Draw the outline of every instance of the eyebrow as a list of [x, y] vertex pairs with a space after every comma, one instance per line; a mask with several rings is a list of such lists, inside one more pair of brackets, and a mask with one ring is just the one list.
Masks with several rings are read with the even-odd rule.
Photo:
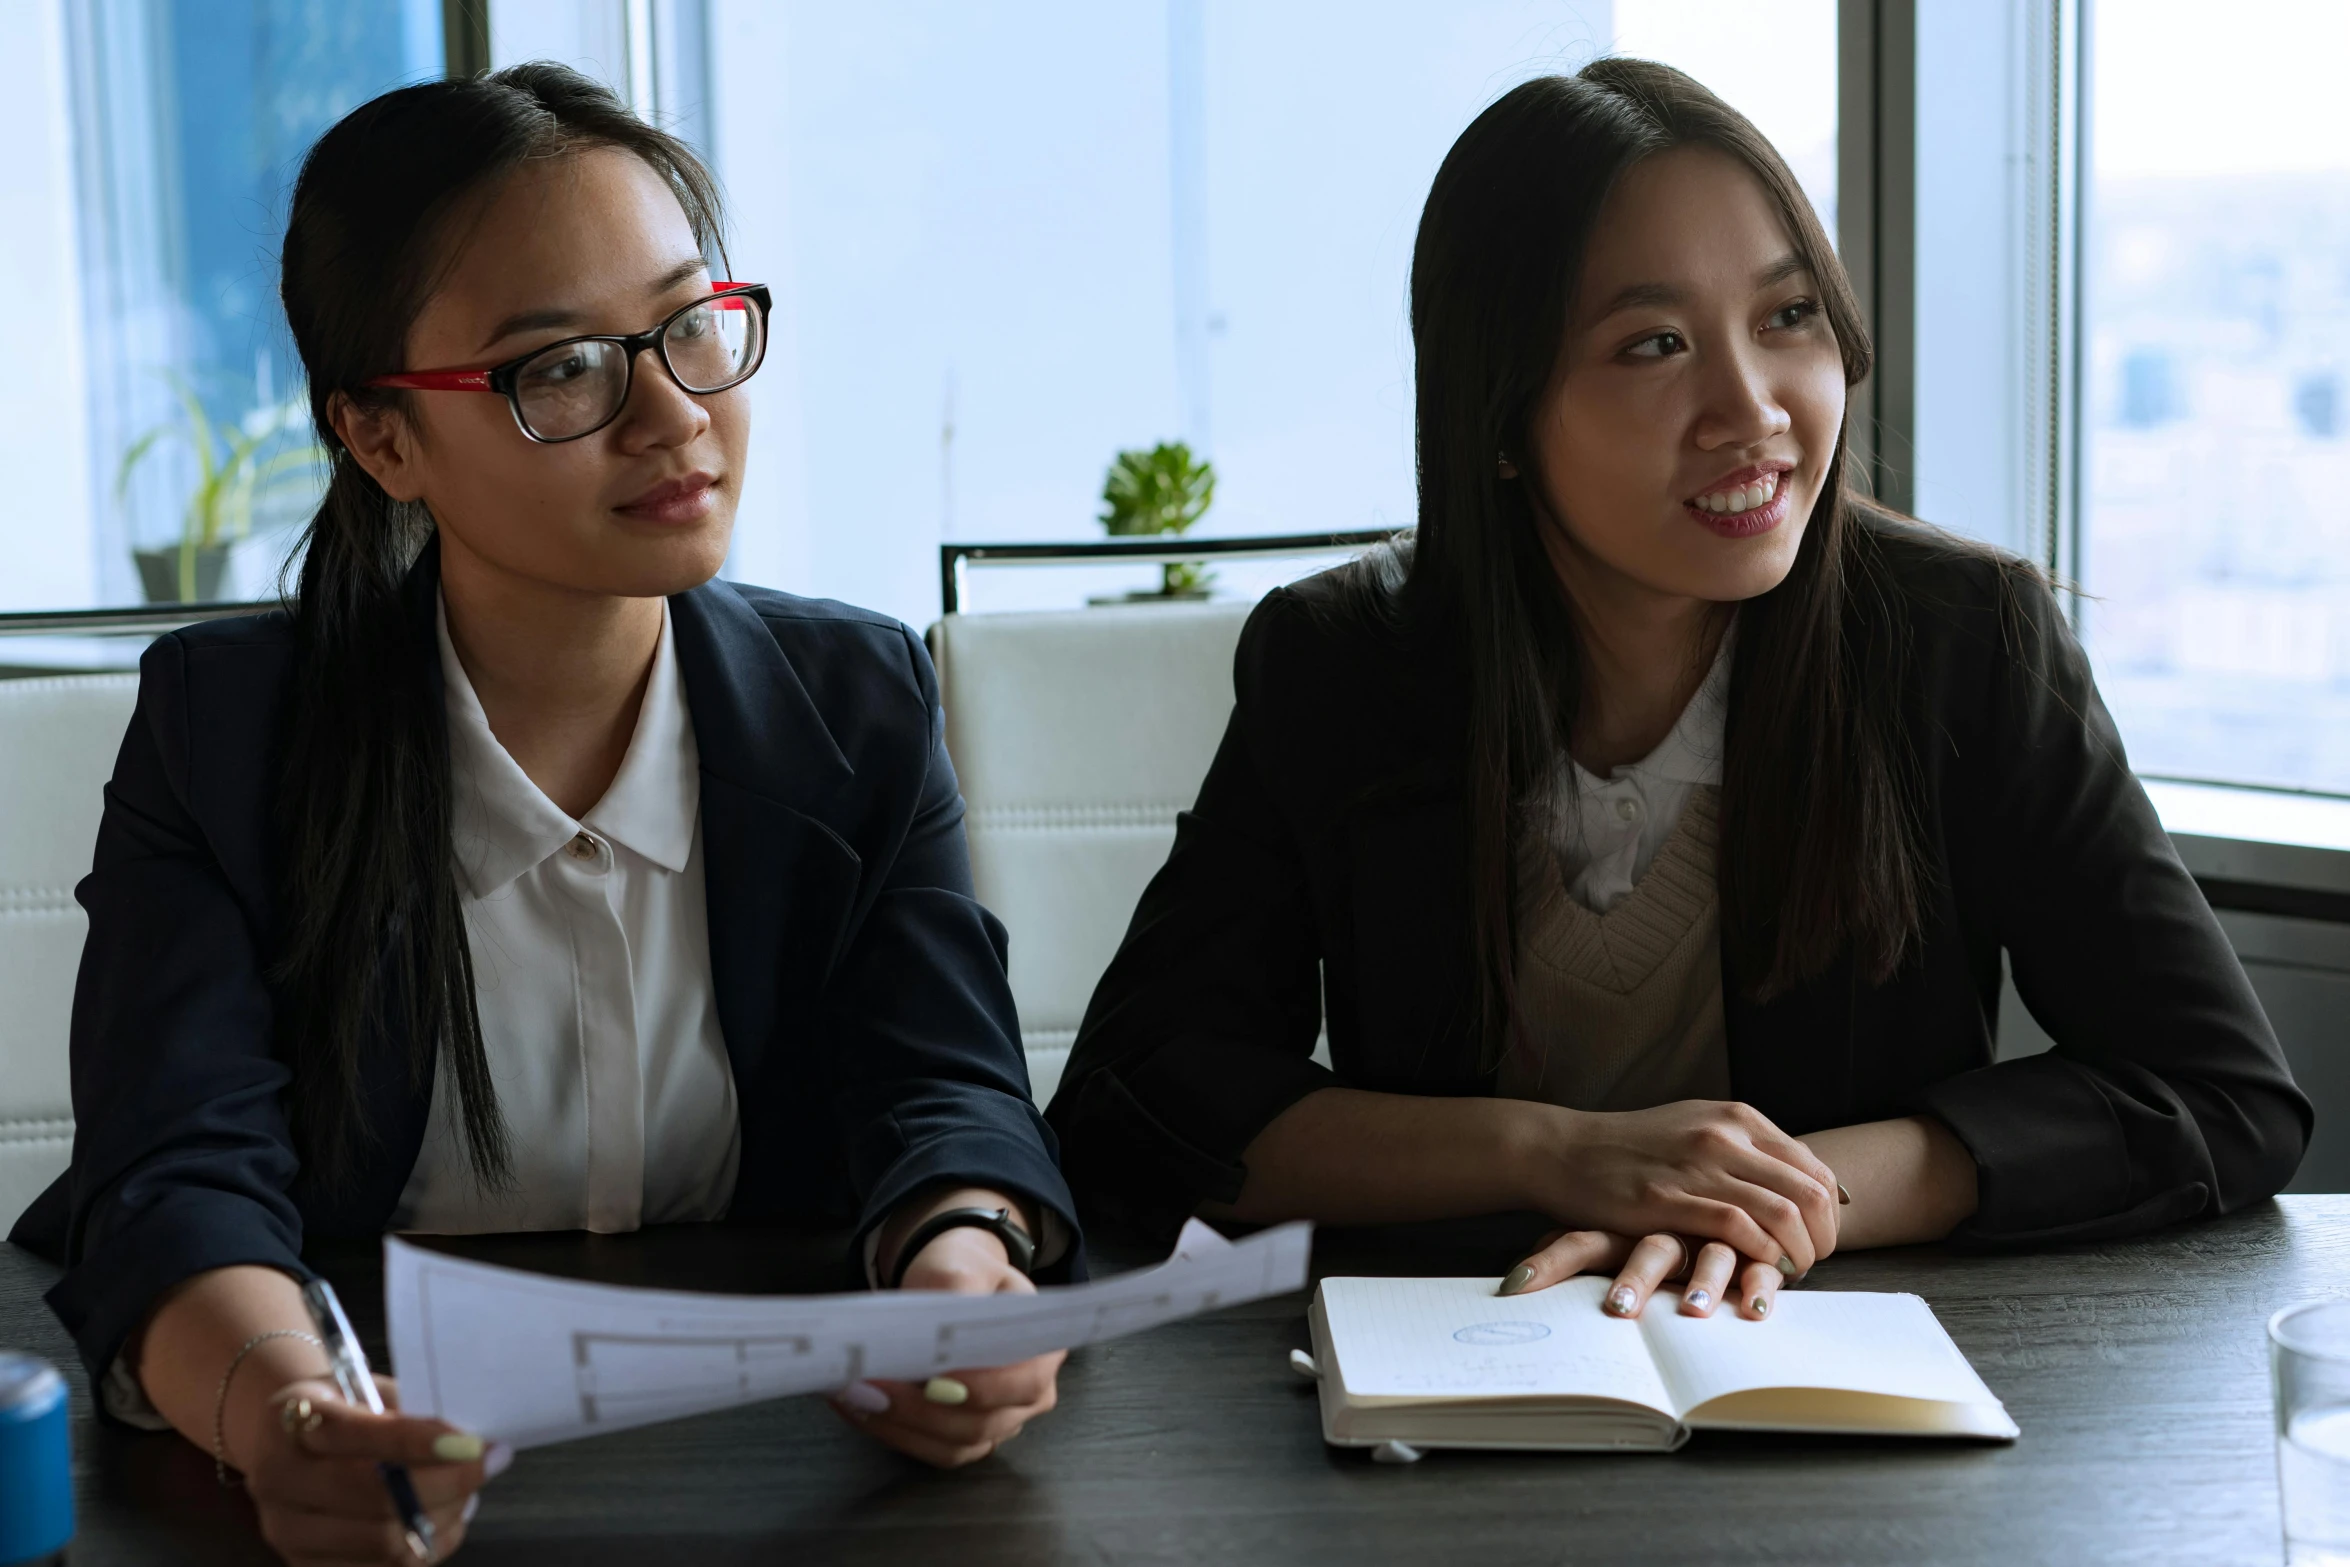
[[[482, 346], [484, 350], [511, 336], [526, 332], [581, 325], [586, 320], [580, 312], [566, 308], [541, 308], [516, 313], [502, 320], [484, 340]], [[678, 263], [657, 277], [647, 291], [654, 298], [671, 292], [707, 267], [705, 258], [696, 257]]]
[[[1625, 310], [1685, 305], [1689, 297], [1687, 290], [1673, 284], [1649, 282], [1630, 285], [1616, 294], [1592, 320], [1602, 321]], [[1793, 277], [1811, 272], [1811, 268], [1802, 256], [1789, 251], [1756, 274], [1753, 287], [1759, 293]]]

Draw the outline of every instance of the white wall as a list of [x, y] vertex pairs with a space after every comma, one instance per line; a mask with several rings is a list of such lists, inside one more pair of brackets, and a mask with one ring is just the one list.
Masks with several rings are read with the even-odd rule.
[[77, 277], [71, 126], [62, 6], [73, 0], [12, 0], [0, 8], [0, 57], [17, 62], [9, 93], [0, 94], [0, 146], [11, 150], [0, 169], [0, 282], [13, 332], [40, 335], [40, 350], [15, 349], [12, 373], [0, 377], [0, 472], [8, 475], [5, 520], [0, 522], [0, 610], [90, 606], [97, 591], [98, 569], [87, 446], [84, 341]]

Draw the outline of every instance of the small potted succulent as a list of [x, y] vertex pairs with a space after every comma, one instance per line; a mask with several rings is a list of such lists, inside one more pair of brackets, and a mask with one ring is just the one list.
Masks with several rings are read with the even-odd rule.
[[[1108, 470], [1102, 493], [1105, 509], [1100, 519], [1109, 535], [1120, 537], [1179, 535], [1201, 518], [1212, 503], [1215, 485], [1213, 464], [1195, 457], [1185, 442], [1176, 442], [1119, 452]], [[1160, 589], [1124, 595], [1133, 600], [1205, 600], [1209, 595], [1213, 575], [1197, 562], [1170, 562], [1163, 565]]]
[[238, 421], [216, 420], [190, 385], [173, 377], [181, 417], [147, 431], [128, 447], [117, 470], [117, 503], [126, 500], [131, 479], [142, 463], [169, 442], [186, 446], [196, 462], [196, 475], [182, 512], [178, 542], [132, 552], [149, 603], [217, 601], [232, 547], [252, 532], [256, 512], [298, 490], [312, 490], [325, 453], [298, 434], [305, 407], [299, 399], [253, 408]]

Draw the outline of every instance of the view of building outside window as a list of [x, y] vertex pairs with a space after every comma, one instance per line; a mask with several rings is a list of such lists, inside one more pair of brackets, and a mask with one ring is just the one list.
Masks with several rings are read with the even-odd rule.
[[2339, 65], [2350, 56], [2350, 8], [2325, 0], [2239, 0], [2219, 28], [2198, 0], [2134, 0], [2097, 7], [2091, 37], [2091, 177], [2087, 189], [2082, 560], [2084, 623], [2100, 681], [2137, 769], [2151, 774], [2350, 793], [2350, 140], [2339, 115]]
[[340, 115], [383, 90], [442, 74], [444, 64], [439, 0], [212, 0], [200, 7], [145, 0], [85, 0], [65, 8], [88, 405], [88, 464], [98, 598], [111, 603], [240, 597], [265, 592], [321, 482], [296, 360], [276, 297], [276, 258], [291, 184], [305, 150]]

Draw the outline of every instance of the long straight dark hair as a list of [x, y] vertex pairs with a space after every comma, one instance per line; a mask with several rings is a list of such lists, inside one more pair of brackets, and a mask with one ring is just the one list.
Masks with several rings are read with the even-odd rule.
[[[1465, 662], [1475, 1021], [1489, 1061], [1515, 1036], [1513, 841], [1532, 810], [1544, 807], [1581, 698], [1582, 662], [1576, 625], [1522, 486], [1498, 473], [1498, 453], [1525, 459], [1529, 422], [1556, 366], [1589, 239], [1608, 195], [1636, 162], [1676, 147], [1709, 146], [1739, 160], [1769, 193], [1816, 284], [1850, 386], [1869, 373], [1872, 349], [1852, 289], [1823, 227], [1783, 160], [1750, 122], [1684, 73], [1637, 59], [1603, 59], [1574, 76], [1531, 80], [1499, 98], [1460, 135], [1432, 183], [1412, 258], [1411, 317], [1416, 349], [1420, 500], [1417, 537], [1387, 562], [1366, 562], [1351, 600], [1438, 627]], [[1918, 941], [1929, 873], [1917, 816], [1915, 768], [1899, 712], [1897, 602], [1878, 555], [1878, 532], [1846, 480], [1842, 431], [1789, 577], [1741, 609], [1724, 772], [1718, 871], [1726, 950], [1758, 998], [1786, 991], [1849, 955], [1863, 978], [1889, 978]]]
[[296, 184], [282, 253], [281, 298], [303, 363], [314, 423], [331, 462], [327, 491], [304, 536], [297, 596], [289, 604], [297, 650], [278, 793], [282, 943], [273, 970], [280, 1044], [293, 1070], [289, 1117], [307, 1175], [331, 1187], [347, 1181], [373, 1131], [363, 1118], [363, 1066], [371, 1048], [401, 1043], [411, 1084], [420, 1087], [438, 1062], [453, 1078], [470, 1165], [486, 1187], [509, 1182], [512, 1161], [484, 1050], [452, 850], [450, 763], [433, 625], [403, 601], [403, 584], [435, 530], [426, 509], [394, 502], [342, 447], [331, 422], [335, 400], [405, 412], [404, 393], [367, 389], [368, 379], [404, 368], [407, 335], [497, 186], [526, 161], [602, 146], [634, 153], [671, 185], [706, 255], [716, 253], [721, 212], [714, 181], [685, 144], [637, 119], [608, 89], [560, 65], [533, 62], [482, 77], [409, 86], [372, 100], [341, 120], [309, 151]]

